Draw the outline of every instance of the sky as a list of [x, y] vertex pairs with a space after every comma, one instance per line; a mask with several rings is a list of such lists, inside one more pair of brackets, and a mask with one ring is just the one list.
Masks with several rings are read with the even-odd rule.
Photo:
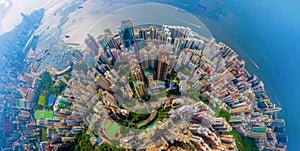
[[19, 14], [23, 13], [28, 14], [33, 11], [37, 9], [42, 7], [45, 0], [0, 0], [0, 35], [4, 33], [12, 30], [15, 26], [16, 25], [21, 22], [22, 16]]
[[[2, 19], [5, 15], [7, 11], [11, 6], [11, 1], [9, 0], [0, 0], [0, 20], [2, 20]], [[1, 28], [1, 23], [0, 25], [0, 30]]]

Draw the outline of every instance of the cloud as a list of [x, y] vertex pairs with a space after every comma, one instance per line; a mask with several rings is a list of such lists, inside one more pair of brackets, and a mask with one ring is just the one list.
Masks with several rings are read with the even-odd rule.
[[2, 29], [2, 20], [5, 15], [7, 11], [11, 6], [12, 3], [11, 0], [0, 0], [0, 32]]
[[10, 7], [11, 3], [11, 1], [9, 0], [0, 0], [0, 4], [1, 12], [6, 10]]
[[12, 3], [11, 0], [0, 0], [0, 21], [2, 19], [7, 11], [10, 7]]

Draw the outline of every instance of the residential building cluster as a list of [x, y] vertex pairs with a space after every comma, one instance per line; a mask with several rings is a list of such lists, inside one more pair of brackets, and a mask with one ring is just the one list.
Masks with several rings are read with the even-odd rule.
[[[88, 48], [80, 57], [95, 56], [94, 60], [82, 59], [74, 65], [76, 69], [74, 75], [79, 77], [73, 80], [75, 90], [65, 94], [73, 96], [84, 103], [79, 103], [78, 110], [81, 115], [86, 115], [86, 120], [88, 123], [101, 124], [101, 122], [94, 122], [89, 119], [97, 117], [101, 121], [100, 114], [105, 113], [96, 105], [98, 100], [107, 105], [103, 96], [99, 91], [101, 89], [115, 94], [116, 90], [121, 90], [123, 97], [128, 96], [132, 98], [132, 91], [128, 85], [124, 83], [124, 88], [119, 88], [117, 84], [122, 77], [119, 72], [121, 68], [126, 68], [122, 63], [126, 62], [130, 64], [133, 64], [129, 70], [133, 76], [133, 80], [137, 83], [135, 90], [141, 97], [145, 92], [146, 87], [140, 87], [145, 77], [141, 71], [151, 68], [155, 68], [154, 85], [159, 86], [160, 82], [165, 82], [167, 75], [174, 70], [177, 74], [181, 81], [180, 88], [188, 96], [194, 90], [198, 91], [200, 96], [208, 100], [210, 104], [214, 106], [221, 105], [220, 107], [230, 113], [231, 117], [228, 124], [224, 118], [216, 118], [212, 121], [196, 115], [191, 121], [190, 130], [193, 135], [189, 141], [203, 150], [207, 148], [214, 149], [229, 149], [234, 150], [236, 147], [233, 136], [223, 134], [225, 132], [229, 132], [234, 129], [243, 136], [253, 138], [260, 150], [267, 149], [285, 150], [287, 138], [284, 134], [284, 120], [278, 119], [276, 113], [281, 110], [269, 101], [265, 93], [263, 83], [258, 80], [256, 76], [251, 76], [246, 70], [244, 61], [238, 59], [238, 55], [230, 48], [222, 43], [216, 43], [214, 39], [208, 39], [196, 34], [189, 28], [178, 26], [169, 26], [165, 25], [160, 27], [153, 25], [148, 28], [134, 28], [129, 20], [122, 22], [119, 33], [115, 35], [108, 29], [104, 30], [104, 34], [95, 39], [90, 35], [86, 41]], [[114, 97], [113, 101], [108, 105], [115, 106], [114, 112], [111, 107], [105, 107], [115, 113], [126, 113], [127, 111], [120, 112], [119, 103], [121, 101]], [[90, 105], [95, 106], [93, 109], [93, 114], [88, 113], [87, 109], [92, 107]], [[201, 124], [194, 123], [197, 118], [201, 120]], [[96, 84], [90, 84], [96, 80]], [[215, 132], [223, 135], [219, 136]]]
[[[282, 109], [274, 105], [266, 95], [263, 82], [259, 81], [257, 77], [249, 74], [245, 67], [245, 61], [238, 59], [238, 55], [230, 48], [222, 42], [218, 43], [212, 38], [206, 38], [194, 32], [188, 27], [165, 25], [151, 25], [134, 27], [130, 19], [121, 22], [118, 32], [114, 33], [109, 29], [105, 29], [103, 34], [96, 38], [88, 33], [85, 43], [87, 47], [83, 50], [73, 50], [74, 62], [64, 70], [55, 72], [59, 75], [72, 69], [72, 76], [70, 80], [66, 81], [68, 86], [62, 96], [57, 97], [52, 110], [54, 116], [45, 118], [48, 111], [41, 111], [42, 117], [37, 119], [33, 122], [27, 122], [33, 117], [32, 109], [35, 90], [39, 83], [40, 79], [27, 73], [18, 77], [10, 76], [5, 78], [19, 84], [17, 88], [11, 84], [11, 89], [23, 88], [21, 95], [16, 95], [11, 92], [1, 96], [6, 98], [5, 105], [1, 106], [2, 116], [3, 135], [6, 136], [7, 147], [23, 147], [27, 142], [29, 147], [39, 147], [43, 150], [49, 150], [59, 148], [63, 149], [74, 145], [77, 136], [87, 126], [90, 132], [105, 142], [117, 146], [130, 149], [165, 150], [172, 148], [178, 142], [191, 146], [198, 150], [207, 151], [213, 151], [238, 150], [235, 137], [227, 133], [235, 130], [242, 136], [252, 138], [259, 150], [286, 150], [287, 137], [284, 132], [285, 120], [277, 117], [277, 113]], [[119, 123], [113, 117], [120, 121], [127, 119], [133, 113], [151, 113], [148, 118], [133, 124], [135, 128], [127, 127]], [[158, 118], [160, 110], [169, 108], [168, 116], [161, 121], [154, 123], [145, 129], [141, 129]], [[220, 110], [231, 114], [230, 119], [216, 116]], [[48, 141], [41, 141], [42, 134], [45, 129]], [[95, 136], [91, 140], [92, 144], [97, 145]], [[200, 98], [205, 99], [208, 103], [199, 102]], [[145, 97], [149, 97], [149, 101], [145, 101]], [[1, 75], [2, 81], [6, 79]], [[145, 102], [136, 101], [141, 99]]]

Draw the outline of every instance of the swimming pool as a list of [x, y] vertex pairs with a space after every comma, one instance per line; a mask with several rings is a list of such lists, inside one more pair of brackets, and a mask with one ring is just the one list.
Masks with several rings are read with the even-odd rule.
[[154, 127], [160, 123], [158, 120], [157, 122], [156, 122], [148, 127], [148, 131], [151, 131]]

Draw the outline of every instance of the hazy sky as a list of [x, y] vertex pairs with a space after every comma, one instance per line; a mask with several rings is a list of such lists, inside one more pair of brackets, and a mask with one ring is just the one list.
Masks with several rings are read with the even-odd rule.
[[[7, 11], [10, 7], [11, 5], [11, 1], [9, 0], [0, 0], [0, 20], [4, 17]], [[0, 27], [1, 29], [1, 25], [0, 23]]]
[[20, 13], [24, 12], [23, 13], [27, 14], [33, 11], [34, 10], [42, 7], [44, 2], [46, 2], [46, 0], [0, 0], [0, 34], [2, 34], [11, 30], [20, 22], [22, 18], [20, 14]]

